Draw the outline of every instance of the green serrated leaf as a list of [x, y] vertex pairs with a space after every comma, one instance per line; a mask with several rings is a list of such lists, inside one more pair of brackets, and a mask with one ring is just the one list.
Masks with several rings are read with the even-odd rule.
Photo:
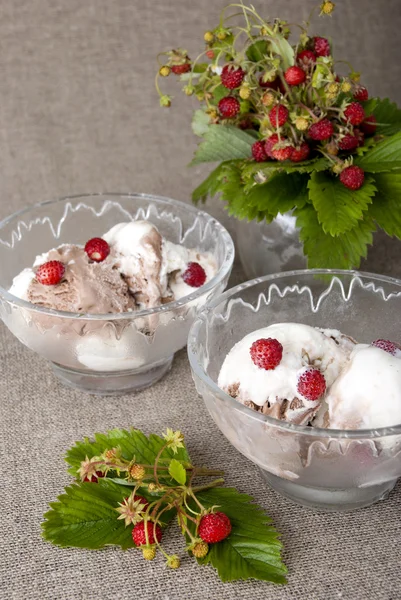
[[201, 138], [206, 133], [210, 125], [210, 117], [204, 111], [199, 109], [194, 112], [191, 125], [193, 133]]
[[373, 204], [369, 209], [369, 214], [384, 231], [390, 236], [395, 236], [401, 240], [401, 172], [392, 172], [390, 173], [380, 173], [375, 176], [375, 183], [378, 191]]
[[[157, 435], [151, 434], [148, 438], [139, 430], [135, 429], [127, 430], [114, 429], [104, 433], [96, 433], [93, 441], [86, 438], [82, 441], [77, 442], [67, 453], [65, 459], [70, 466], [69, 472], [75, 477], [82, 461], [87, 457], [90, 458], [101, 454], [106, 450], [119, 446], [123, 459], [130, 461], [134, 457], [137, 462], [145, 464], [153, 464], [158, 453], [165, 444], [165, 440]], [[188, 454], [185, 448], [179, 448], [176, 456], [171, 449], [166, 448], [161, 455], [162, 459], [176, 458], [181, 461], [190, 462]]]
[[50, 509], [44, 516], [45, 520], [42, 524], [43, 537], [54, 544], [65, 547], [70, 546], [93, 549], [98, 549], [111, 544], [119, 545], [124, 549], [133, 547], [131, 528], [126, 528], [123, 521], [117, 519], [118, 515], [115, 509], [118, 505], [127, 495], [127, 489], [104, 478], [98, 484], [88, 483], [73, 484], [65, 489], [65, 493], [58, 497], [58, 501], [50, 504]]
[[376, 192], [376, 188], [372, 177], [366, 177], [363, 186], [357, 190], [351, 190], [344, 186], [338, 178], [326, 171], [320, 172], [313, 172], [308, 183], [309, 197], [317, 213], [318, 219], [325, 233], [336, 236], [352, 229], [363, 216], [368, 207], [372, 202], [372, 198]]
[[237, 162], [234, 161], [226, 163], [222, 171], [219, 189], [223, 201], [227, 202], [227, 209], [229, 214], [241, 219], [253, 220], [255, 219], [259, 221], [266, 219], [269, 223], [274, 217], [266, 212], [263, 213], [253, 206], [249, 204], [247, 195], [244, 190], [241, 171], [241, 161]]
[[377, 98], [373, 98], [364, 103], [363, 103], [365, 112], [367, 116], [371, 115], [373, 113], [378, 123], [377, 128], [377, 133], [388, 136], [394, 135], [401, 130], [401, 111], [396, 104], [392, 102], [387, 98], [383, 99]]
[[182, 464], [177, 460], [175, 459], [171, 459], [170, 463], [168, 468], [170, 476], [177, 482], [181, 485], [185, 485], [186, 481], [186, 471]]
[[221, 84], [219, 85], [218, 85], [214, 88], [212, 93], [214, 102], [217, 103], [224, 97], [228, 95], [229, 91], [226, 87]]
[[284, 69], [285, 70], [291, 66], [293, 66], [295, 62], [295, 55], [294, 50], [287, 40], [282, 36], [277, 34], [270, 42], [273, 52], [280, 55]]
[[300, 209], [296, 209], [294, 213], [297, 218], [297, 225], [300, 229], [300, 238], [304, 245], [304, 251], [308, 258], [308, 268], [332, 268], [347, 269], [358, 268], [362, 257], [366, 257], [368, 245], [372, 244], [375, 226], [372, 218], [366, 217], [352, 229], [335, 237], [325, 233], [319, 223], [316, 212], [312, 205], [309, 204]]
[[400, 132], [384, 140], [363, 156], [355, 159], [354, 163], [368, 172], [385, 172], [401, 168], [401, 132]]
[[235, 127], [216, 124], [210, 127], [206, 133], [203, 140], [199, 145], [195, 153], [195, 157], [190, 164], [193, 165], [208, 162], [219, 162], [251, 157], [251, 149], [254, 142], [254, 137]]
[[216, 195], [219, 189], [220, 179], [224, 166], [228, 163], [224, 162], [214, 169], [209, 175], [192, 193], [192, 200], [195, 204], [200, 201], [205, 202], [208, 196], [212, 197]]
[[205, 558], [197, 560], [201, 564], [211, 564], [217, 571], [219, 576], [224, 582], [252, 578], [282, 584], [286, 582], [285, 577], [287, 570], [281, 559], [281, 551], [282, 545], [271, 520], [258, 505], [252, 503], [252, 497], [240, 493], [233, 488], [215, 488], [196, 494], [199, 500], [206, 509], [215, 506], [229, 517], [232, 525], [232, 531], [228, 538], [217, 544], [211, 545], [209, 552]]
[[268, 177], [270, 177], [272, 173], [307, 173], [315, 171], [319, 171], [327, 169], [330, 165], [330, 161], [324, 157], [320, 157], [298, 163], [282, 162], [275, 162], [271, 161], [258, 163], [254, 162], [250, 162], [244, 163], [243, 171], [243, 175], [245, 178], [252, 177], [258, 173], [262, 173]]
[[292, 209], [297, 206], [301, 208], [306, 203], [308, 198], [307, 189], [308, 176], [297, 173], [290, 174], [284, 173], [278, 173], [273, 176], [265, 183], [254, 186], [247, 196], [247, 202], [261, 213], [267, 213], [274, 217], [279, 213], [284, 213]]
[[267, 53], [268, 48], [268, 44], [266, 40], [258, 40], [252, 44], [247, 48], [246, 53], [247, 58], [251, 61], [257, 63], [263, 60], [264, 57]]

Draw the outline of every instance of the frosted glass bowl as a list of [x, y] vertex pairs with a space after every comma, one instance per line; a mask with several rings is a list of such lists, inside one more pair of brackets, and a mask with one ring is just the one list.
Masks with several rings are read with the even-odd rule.
[[[141, 194], [99, 194], [70, 197], [31, 206], [0, 222], [0, 315], [7, 327], [24, 344], [50, 362], [55, 373], [65, 384], [100, 395], [119, 394], [137, 390], [153, 384], [170, 369], [175, 352], [186, 346], [189, 329], [199, 308], [209, 299], [222, 292], [226, 286], [232, 267], [234, 256], [233, 242], [224, 227], [209, 215], [189, 205], [166, 198]], [[216, 276], [189, 296], [153, 309], [115, 314], [77, 314], [42, 308], [11, 295], [8, 291], [14, 277], [24, 268], [30, 266], [37, 255], [63, 243], [83, 243], [92, 237], [101, 235], [117, 223], [140, 219], [150, 220], [168, 240], [212, 253], [218, 266]]]
[[258, 413], [240, 403], [217, 387], [217, 379], [224, 358], [233, 345], [248, 333], [276, 322], [298, 322], [314, 326], [338, 329], [361, 342], [369, 342], [377, 338], [394, 339], [401, 330], [401, 281], [379, 275], [346, 271], [302, 270], [266, 276], [242, 284], [207, 303], [192, 326], [189, 336], [188, 353], [195, 384], [217, 426], [238, 450], [259, 466], [266, 481], [278, 492], [299, 504], [328, 511], [345, 511], [367, 506], [385, 497], [401, 475], [401, 424], [386, 429], [347, 431], [321, 429], [291, 424]]

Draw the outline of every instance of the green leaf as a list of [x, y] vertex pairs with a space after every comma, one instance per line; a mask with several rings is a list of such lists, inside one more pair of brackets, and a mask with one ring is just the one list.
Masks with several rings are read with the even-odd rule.
[[229, 536], [221, 542], [211, 545], [209, 552], [204, 558], [197, 560], [202, 564], [211, 564], [217, 571], [219, 576], [224, 582], [252, 578], [282, 584], [286, 582], [285, 577], [287, 570], [281, 559], [282, 544], [271, 520], [258, 505], [252, 503], [252, 497], [239, 493], [235, 488], [215, 488], [196, 494], [199, 500], [206, 509], [215, 506], [229, 517], [232, 525], [232, 530]]
[[271, 161], [258, 163], [252, 162], [245, 162], [243, 169], [243, 175], [245, 178], [253, 176], [258, 173], [263, 173], [266, 177], [270, 177], [272, 173], [306, 173], [328, 169], [330, 161], [324, 157], [320, 157], [298, 163], [284, 162], [275, 162]]
[[193, 116], [191, 126], [192, 124], [192, 130], [195, 135], [202, 137], [207, 131], [210, 125], [210, 117], [204, 111], [200, 109], [195, 111]]
[[240, 219], [257, 220], [259, 221], [265, 219], [270, 222], [273, 217], [266, 212], [261, 212], [255, 207], [250, 204], [248, 200], [248, 196], [244, 190], [241, 172], [241, 165], [237, 162], [233, 161], [225, 164], [222, 170], [221, 179], [219, 189], [222, 198], [227, 204], [228, 213]]
[[395, 236], [401, 239], [401, 172], [393, 172], [391, 173], [380, 173], [375, 176], [375, 181], [377, 189], [377, 193], [374, 202], [369, 210], [369, 214], [384, 231], [390, 236]]
[[266, 183], [257, 185], [252, 188], [247, 197], [247, 202], [251, 205], [257, 208], [259, 212], [266, 212], [274, 217], [279, 213], [284, 213], [292, 209], [296, 206], [300, 207], [304, 206], [308, 199], [307, 186], [308, 176], [296, 173], [291, 174], [283, 173], [278, 173], [271, 177]]
[[372, 202], [372, 198], [376, 192], [376, 188], [372, 177], [366, 177], [363, 185], [360, 189], [353, 191], [344, 186], [338, 178], [325, 171], [312, 173], [308, 184], [309, 196], [316, 210], [320, 224], [323, 226], [323, 232], [336, 236], [352, 229], [363, 216], [364, 212]]
[[[135, 429], [127, 430], [113, 429], [104, 434], [100, 433], [95, 433], [93, 442], [87, 438], [82, 441], [77, 442], [67, 453], [65, 459], [70, 466], [69, 472], [75, 477], [82, 461], [87, 457], [90, 458], [102, 454], [105, 450], [117, 447], [121, 450], [121, 454], [124, 459], [130, 461], [134, 457], [137, 462], [145, 464], [153, 464], [158, 453], [165, 444], [165, 440], [157, 435], [151, 434], [148, 438], [139, 430]], [[176, 458], [181, 461], [186, 462], [190, 461], [188, 454], [185, 448], [179, 448], [175, 456], [172, 449], [166, 448], [161, 455], [161, 459], [167, 459]]]
[[363, 103], [366, 115], [368, 116], [373, 113], [376, 118], [378, 123], [377, 128], [377, 133], [390, 136], [395, 134], [401, 130], [401, 111], [396, 104], [392, 102], [387, 98], [383, 99], [377, 98], [373, 98], [364, 103]]
[[316, 212], [312, 205], [308, 204], [300, 209], [296, 209], [294, 213], [297, 218], [297, 226], [301, 229], [300, 238], [304, 245], [304, 251], [308, 258], [308, 268], [329, 268], [350, 269], [359, 267], [361, 258], [367, 256], [367, 245], [372, 244], [375, 225], [371, 218], [366, 217], [356, 225], [353, 229], [335, 237], [325, 233], [319, 223]]
[[204, 141], [200, 143], [196, 151], [194, 159], [190, 164], [193, 165], [205, 162], [219, 162], [236, 159], [251, 157], [251, 149], [254, 142], [254, 137], [235, 127], [234, 126], [216, 125], [210, 126], [204, 137]]
[[185, 485], [187, 476], [186, 471], [182, 464], [176, 459], [171, 459], [170, 463], [168, 468], [170, 476], [177, 482], [181, 485]]
[[75, 484], [66, 488], [64, 493], [58, 497], [58, 501], [50, 504], [50, 509], [44, 516], [45, 520], [42, 524], [43, 536], [46, 540], [63, 547], [72, 546], [91, 549], [98, 549], [110, 544], [120, 545], [124, 549], [133, 547], [131, 528], [126, 528], [123, 521], [118, 519], [117, 506], [130, 493], [123, 487], [105, 479], [99, 480], [98, 484], [90, 483]]
[[192, 202], [197, 203], [200, 201], [205, 202], [208, 196], [212, 197], [216, 195], [219, 189], [221, 175], [223, 171], [224, 167], [227, 163], [223, 162], [214, 169], [209, 175], [192, 193]]
[[282, 36], [277, 34], [271, 41], [271, 47], [273, 51], [281, 56], [282, 64], [285, 70], [291, 66], [293, 66], [295, 62], [295, 55], [294, 50], [287, 40]]
[[252, 44], [247, 48], [246, 53], [247, 58], [251, 61], [257, 63], [263, 60], [264, 56], [267, 54], [268, 48], [268, 44], [266, 40], [258, 40]]
[[224, 86], [220, 84], [213, 89], [213, 99], [215, 103], [218, 103], [221, 99], [229, 94], [229, 90]]
[[389, 171], [401, 168], [401, 132], [384, 140], [363, 156], [355, 159], [354, 163], [368, 172], [378, 172]]

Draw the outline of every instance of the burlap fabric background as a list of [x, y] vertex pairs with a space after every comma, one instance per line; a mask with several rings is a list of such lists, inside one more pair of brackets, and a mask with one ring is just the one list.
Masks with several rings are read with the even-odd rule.
[[[75, 600], [127, 600], [132, 598], [170, 600], [276, 599], [281, 600], [400, 600], [401, 486], [385, 502], [352, 514], [322, 515], [294, 506], [265, 487], [256, 468], [229, 445], [211, 421], [193, 387], [185, 351], [177, 355], [172, 373], [152, 388], [135, 396], [103, 399], [64, 389], [55, 381], [46, 364], [25, 349], [1, 325], [0, 330], [1, 370], [0, 433], [1, 503], [0, 530], [0, 599]], [[158, 50], [179, 45], [195, 50], [202, 32], [214, 23], [224, 0], [145, 2], [135, 0], [0, 0], [0, 133], [1, 217], [27, 204], [66, 194], [93, 191], [149, 191], [188, 201], [190, 190], [206, 171], [185, 168], [195, 144], [189, 125], [192, 102], [179, 98], [170, 110], [160, 110], [153, 90], [154, 58]], [[184, 430], [191, 455], [199, 462], [226, 468], [227, 483], [253, 495], [269, 512], [282, 534], [289, 573], [289, 586], [280, 588], [253, 581], [222, 585], [211, 568], [200, 568], [191, 560], [185, 560], [179, 572], [166, 571], [161, 558], [148, 565], [133, 551], [125, 553], [111, 549], [100, 552], [56, 549], [40, 539], [40, 522], [47, 505], [68, 481], [61, 456], [74, 440], [97, 431], [132, 425], [156, 433], [168, 426]], [[398, 34], [401, 26], [400, 1], [338, 0], [339, 15], [321, 25], [320, 32], [335, 35], [337, 54], [352, 60], [356, 69], [365, 72], [364, 80], [371, 93], [401, 100]], [[401, 275], [399, 244], [378, 239], [367, 263], [370, 270]], [[265, 14], [281, 15], [295, 22], [306, 16], [314, 2], [297, 0], [263, 2]], [[227, 223], [220, 206], [209, 202], [207, 209]], [[171, 539], [171, 549], [178, 548], [178, 539]], [[234, 280], [243, 278], [238, 268]]]

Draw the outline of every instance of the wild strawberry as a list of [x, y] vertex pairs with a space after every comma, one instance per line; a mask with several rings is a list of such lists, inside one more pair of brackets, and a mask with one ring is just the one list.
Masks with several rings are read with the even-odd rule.
[[252, 153], [253, 157], [256, 162], [262, 162], [267, 160], [267, 156], [265, 150], [265, 143], [261, 141], [256, 141], [252, 146]]
[[250, 350], [250, 355], [253, 362], [259, 368], [266, 370], [274, 370], [281, 362], [283, 351], [283, 347], [277, 339], [271, 338], [262, 338], [252, 343]]
[[296, 163], [301, 162], [307, 159], [310, 153], [310, 149], [309, 145], [305, 142], [304, 142], [299, 146], [294, 148], [294, 149], [290, 157], [291, 161]]
[[227, 538], [230, 533], [232, 528], [230, 520], [224, 512], [216, 512], [204, 515], [200, 520], [198, 532], [202, 540], [207, 543], [217, 543]]
[[326, 38], [318, 37], [314, 37], [313, 39], [314, 51], [317, 56], [329, 56], [331, 53], [330, 45], [327, 39]]
[[36, 280], [43, 285], [55, 285], [59, 283], [62, 279], [64, 275], [65, 271], [65, 265], [59, 261], [53, 260], [40, 265], [36, 272]]
[[[132, 531], [132, 536], [134, 543], [137, 547], [154, 544], [157, 540], [160, 544], [162, 537], [162, 530], [160, 526], [151, 521], [146, 521], [146, 525], [144, 520], [135, 525]], [[148, 540], [146, 540], [145, 526], [148, 537]], [[154, 531], [156, 535], [156, 539], [155, 539]]]
[[174, 74], [179, 75], [186, 73], [191, 70], [191, 65], [188, 63], [182, 63], [184, 64], [172, 65], [171, 66], [171, 70]]
[[295, 119], [295, 124], [296, 128], [300, 131], [304, 131], [308, 129], [309, 125], [309, 123], [308, 119], [302, 116], [300, 116]]
[[142, 554], [144, 559], [147, 560], [152, 560], [155, 558], [156, 554], [156, 547], [153, 545], [146, 545], [142, 547]]
[[377, 127], [376, 122], [377, 124], [377, 121], [374, 115], [370, 115], [364, 119], [360, 125], [360, 128], [363, 133], [368, 136], [370, 135], [374, 135], [376, 131]]
[[306, 78], [306, 74], [304, 70], [297, 66], [292, 66], [287, 69], [284, 74], [284, 77], [288, 85], [295, 86], [299, 85], [304, 82]]
[[309, 401], [316, 401], [325, 393], [326, 387], [326, 382], [322, 373], [318, 369], [306, 368], [300, 375], [298, 379], [297, 390], [299, 394]]
[[365, 113], [362, 105], [357, 102], [353, 102], [348, 105], [349, 106], [345, 109], [344, 114], [345, 119], [353, 125], [358, 125], [362, 123], [365, 118]]
[[211, 60], [213, 60], [215, 58], [215, 54], [214, 50], [210, 49], [206, 51], [205, 55]]
[[105, 473], [104, 473], [101, 471], [95, 471], [97, 472], [90, 477], [86, 476], [83, 480], [85, 482], [98, 483], [98, 479], [101, 478], [105, 477]]
[[221, 99], [218, 104], [218, 108], [222, 117], [225, 118], [231, 118], [235, 117], [238, 113], [240, 109], [240, 104], [236, 97], [228, 96]]
[[353, 190], [357, 190], [363, 185], [364, 179], [364, 173], [363, 169], [357, 166], [353, 165], [344, 169], [340, 174], [340, 180], [343, 185], [349, 189]]
[[272, 159], [274, 158], [272, 152], [274, 146], [279, 142], [279, 138], [277, 134], [274, 134], [268, 138], [265, 143], [265, 149], [266, 155]]
[[272, 126], [277, 128], [283, 126], [287, 121], [289, 113], [288, 109], [282, 105], [278, 105], [273, 107], [269, 113], [269, 119]]
[[304, 50], [300, 52], [299, 52], [297, 56], [297, 62], [304, 66], [309, 66], [315, 63], [316, 61], [316, 57], [315, 53], [310, 50]]
[[[285, 146], [277, 148], [273, 148], [271, 152], [273, 158], [279, 161], [283, 161], [291, 159], [294, 148], [293, 146], [285, 145]], [[283, 142], [287, 141], [283, 138], [282, 139], [282, 143]]]
[[367, 101], [369, 97], [369, 95], [368, 91], [364, 86], [360, 86], [355, 92], [353, 96], [354, 99], [360, 102]]
[[312, 124], [308, 132], [309, 136], [314, 140], [321, 141], [330, 138], [334, 131], [332, 123], [327, 119], [323, 119], [320, 121]]
[[234, 89], [239, 87], [244, 79], [245, 73], [241, 67], [236, 68], [233, 64], [228, 64], [223, 67], [221, 75], [221, 82], [223, 86], [229, 89]]
[[351, 134], [347, 133], [339, 140], [338, 145], [341, 150], [349, 151], [354, 149], [359, 146], [359, 139], [355, 136]]
[[137, 480], [142, 480], [146, 473], [146, 468], [139, 464], [132, 464], [129, 470], [129, 474], [132, 479]]
[[207, 555], [208, 551], [209, 551], [209, 547], [207, 543], [202, 541], [203, 542], [197, 542], [192, 548], [192, 552], [194, 556], [198, 558], [202, 558]]
[[378, 339], [371, 343], [372, 346], [379, 348], [388, 353], [394, 356], [399, 355], [401, 354], [401, 350], [400, 345], [391, 341], [382, 339]]
[[160, 76], [165, 77], [167, 77], [170, 73], [171, 70], [169, 66], [165, 65], [164, 65], [160, 67], [159, 72]]
[[100, 238], [92, 238], [86, 243], [85, 248], [86, 253], [90, 259], [96, 262], [101, 262], [106, 259], [110, 252], [110, 247], [108, 243], [104, 239]]
[[202, 286], [206, 281], [207, 276], [205, 271], [202, 266], [198, 263], [194, 262], [189, 262], [186, 269], [182, 275], [182, 278], [187, 285], [197, 288]]
[[171, 555], [173, 556], [169, 556], [166, 562], [166, 566], [167, 566], [173, 569], [176, 569], [180, 567], [180, 560], [178, 556], [176, 555]]

